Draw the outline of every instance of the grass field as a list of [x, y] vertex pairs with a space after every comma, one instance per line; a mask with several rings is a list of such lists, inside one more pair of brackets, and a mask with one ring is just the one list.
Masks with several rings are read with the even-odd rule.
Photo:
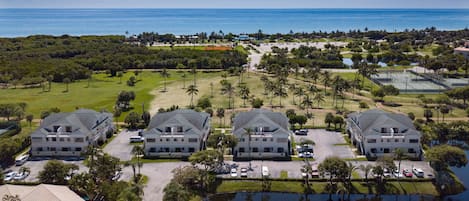
[[[396, 182], [387, 182], [385, 186], [384, 185], [385, 194], [420, 194], [438, 196], [438, 192], [435, 187], [431, 182]], [[239, 181], [241, 180], [233, 181], [225, 180], [217, 187], [216, 192], [219, 193], [244, 192], [262, 192], [262, 181]], [[302, 181], [271, 181], [271, 188], [267, 191], [276, 192], [301, 193], [305, 193], [305, 188]], [[377, 192], [376, 187], [372, 185], [369, 187], [363, 182], [352, 182], [353, 190], [352, 188], [352, 193], [361, 194], [376, 194]], [[328, 182], [311, 182], [312, 192], [317, 194], [328, 193], [326, 189]]]

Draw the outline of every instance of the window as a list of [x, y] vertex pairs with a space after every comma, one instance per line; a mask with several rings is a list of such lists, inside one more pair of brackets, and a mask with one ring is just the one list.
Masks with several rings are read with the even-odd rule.
[[385, 128], [381, 128], [381, 133], [387, 133], [387, 129]]
[[273, 142], [273, 138], [270, 138], [270, 141]]
[[399, 129], [397, 128], [392, 128], [394, 134], [395, 133], [399, 133]]
[[263, 131], [266, 132], [270, 132], [270, 128], [268, 127], [263, 127]]
[[258, 141], [258, 138], [255, 138], [255, 141]]
[[376, 143], [376, 139], [367, 139], [367, 143]]
[[60, 126], [53, 126], [53, 132], [57, 132]]
[[181, 152], [181, 148], [175, 148], [175, 152]]
[[62, 147], [62, 151], [66, 151], [65, 152], [69, 151], [69, 148], [65, 147]]
[[174, 138], [173, 141], [176, 142], [177, 142], [177, 138]]
[[75, 142], [83, 142], [83, 138], [75, 138]]
[[390, 141], [390, 139], [387, 139], [388, 144]]
[[389, 148], [384, 148], [384, 151], [382, 152], [386, 153], [390, 153], [390, 152]]
[[147, 138], [146, 141], [149, 142], [155, 142], [156, 141], [155, 138]]
[[409, 148], [408, 151], [408, 153], [416, 153], [416, 152], [413, 148]]
[[160, 138], [160, 142], [164, 141], [162, 140], [164, 139]]
[[182, 126], [178, 126], [177, 128], [177, 132], [183, 132], [183, 127]]
[[284, 151], [283, 147], [279, 147], [278, 149], [277, 147], [277, 152], [279, 153], [283, 153]]
[[50, 151], [56, 151], [56, 148], [54, 147], [50, 147]]
[[395, 139], [395, 142], [398, 143], [400, 141], [397, 139]]
[[377, 151], [377, 149], [376, 148], [372, 148], [370, 149], [371, 153], [376, 153]]
[[277, 143], [285, 143], [289, 140], [287, 138], [277, 138]]
[[264, 152], [271, 152], [271, 148], [265, 147], [264, 150]]
[[166, 140], [168, 143], [170, 139], [168, 138], [166, 138]]
[[80, 152], [82, 151], [82, 148], [81, 147], [77, 147], [76, 146], [75, 151]]
[[53, 142], [57, 141], [56, 137], [52, 137], [52, 141], [55, 141]]
[[72, 127], [70, 126], [67, 126], [65, 127], [66, 129], [65, 128], [66, 132], [72, 132]]
[[266, 142], [268, 140], [265, 138], [263, 138], [263, 141]]
[[409, 143], [417, 143], [420, 141], [417, 139], [409, 139]]
[[183, 139], [182, 137], [181, 142], [184, 142], [184, 138]]
[[171, 131], [171, 127], [165, 127], [165, 132], [170, 133]]
[[252, 152], [259, 152], [259, 151], [257, 147], [253, 147], [255, 148], [252, 148]]
[[65, 141], [64, 138], [59, 138], [60, 143], [61, 142], [64, 142]]
[[154, 147], [153, 147], [149, 149], [149, 152], [156, 152], [156, 148]]
[[192, 153], [195, 152], [195, 148], [191, 147], [190, 147], [188, 151], [188, 152]]
[[42, 147], [38, 147], [37, 150], [38, 151], [43, 151], [43, 148]]
[[196, 142], [198, 141], [197, 138], [189, 138], [189, 142], [193, 142], [191, 143]]
[[166, 152], [170, 152], [170, 149], [168, 148], [164, 148], [165, 153]]

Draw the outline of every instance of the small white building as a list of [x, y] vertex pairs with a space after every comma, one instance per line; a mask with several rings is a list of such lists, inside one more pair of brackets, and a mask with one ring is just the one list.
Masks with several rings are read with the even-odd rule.
[[80, 156], [83, 151], [84, 153], [89, 145], [96, 145], [99, 141], [104, 142], [106, 139], [106, 134], [114, 131], [113, 116], [111, 113], [103, 112], [98, 112], [86, 109], [79, 109], [74, 112], [68, 113], [55, 113], [50, 115], [43, 120], [40, 127], [31, 134], [31, 152], [32, 156]]
[[144, 144], [145, 155], [151, 157], [188, 157], [193, 153], [202, 150], [205, 146], [205, 142], [210, 131], [210, 114], [203, 112], [197, 112], [190, 110], [183, 109], [169, 112], [161, 113], [156, 114], [152, 119], [147, 130], [142, 133], [145, 139]]
[[356, 145], [360, 152], [368, 157], [377, 157], [385, 155], [394, 155], [395, 151], [399, 149], [408, 156], [414, 158], [421, 158], [421, 133], [415, 128], [411, 119], [407, 115], [390, 113], [377, 109], [373, 109], [363, 112], [355, 112], [348, 115], [347, 122], [347, 131], [354, 145]]
[[263, 109], [255, 109], [248, 112], [242, 112], [236, 115], [234, 119], [232, 132], [238, 140], [238, 143], [234, 150], [233, 154], [235, 158], [282, 158], [289, 157], [291, 148], [290, 143], [290, 138], [291, 132], [289, 128], [288, 118], [283, 113], [270, 111]]

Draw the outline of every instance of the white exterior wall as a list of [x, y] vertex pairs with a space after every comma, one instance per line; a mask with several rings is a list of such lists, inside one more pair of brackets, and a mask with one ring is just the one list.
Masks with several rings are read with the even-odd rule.
[[[241, 158], [264, 158], [283, 157], [287, 157], [289, 152], [289, 145], [288, 147], [289, 142], [288, 135], [274, 136], [267, 134], [263, 135], [252, 135], [250, 144], [249, 142], [249, 137], [247, 136], [238, 139], [238, 143], [235, 149], [236, 157]], [[264, 152], [264, 148], [270, 149], [270, 152]], [[244, 147], [244, 152], [239, 151]], [[258, 152], [254, 152], [256, 147]], [[279, 152], [279, 148], [284, 149]], [[251, 151], [249, 151], [249, 147], [251, 147]]]
[[[195, 135], [186, 135], [182, 134], [178, 135], [146, 135], [144, 146], [145, 154], [148, 156], [156, 156], [177, 157], [181, 157], [190, 156], [192, 153], [199, 151], [201, 147], [203, 142], [203, 138], [199, 138], [199, 136]], [[195, 142], [190, 142], [190, 138], [198, 140]], [[154, 138], [154, 142], [148, 142], [153, 140]], [[193, 148], [193, 152], [192, 151], [191, 148]], [[176, 149], [179, 148], [179, 150]]]
[[[108, 119], [92, 130], [92, 133], [83, 134], [79, 135], [71, 133], [64, 132], [60, 132], [59, 135], [55, 132], [50, 132], [46, 135], [47, 134], [31, 135], [31, 154], [34, 156], [81, 156], [81, 154], [87, 150], [88, 145], [92, 144], [96, 144], [99, 140], [106, 141], [106, 132], [113, 129], [112, 119]], [[64, 128], [71, 125], [54, 125], [55, 126], [61, 126]], [[63, 148], [67, 148], [69, 151], [63, 151]], [[73, 131], [75, 129], [73, 125], [71, 126]], [[77, 138], [83, 139], [77, 142]], [[54, 137], [57, 141], [52, 141]]]

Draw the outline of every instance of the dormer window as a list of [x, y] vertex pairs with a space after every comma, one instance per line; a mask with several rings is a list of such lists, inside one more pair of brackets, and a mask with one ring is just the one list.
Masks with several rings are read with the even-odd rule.
[[66, 129], [65, 128], [66, 132], [72, 132], [72, 127], [70, 126], [67, 126], [65, 127]]
[[57, 132], [60, 127], [61, 126], [53, 126], [53, 132]]
[[171, 131], [171, 127], [166, 127], [165, 130], [166, 133], [170, 133]]
[[392, 128], [394, 134], [395, 133], [399, 133], [399, 129], [397, 128]]
[[183, 127], [182, 126], [178, 126], [177, 128], [177, 132], [180, 133], [184, 132], [183, 131]]
[[387, 128], [381, 128], [381, 133], [387, 133]]

